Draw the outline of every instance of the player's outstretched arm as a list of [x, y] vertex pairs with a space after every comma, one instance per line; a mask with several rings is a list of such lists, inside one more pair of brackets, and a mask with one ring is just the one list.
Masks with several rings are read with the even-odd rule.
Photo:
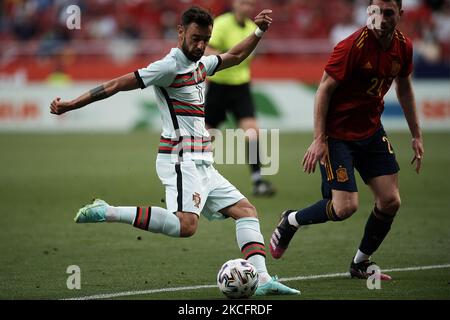
[[55, 98], [52, 102], [50, 106], [50, 113], [59, 115], [69, 111], [81, 108], [93, 102], [107, 98], [121, 91], [127, 91], [140, 88], [139, 83], [134, 73], [130, 73], [115, 79], [109, 81], [87, 92], [75, 99], [70, 101], [64, 101], [59, 97]]
[[323, 76], [316, 94], [315, 100], [314, 117], [314, 140], [306, 152], [302, 161], [303, 171], [309, 174], [310, 173], [315, 172], [317, 161], [320, 161], [323, 165], [327, 154], [326, 133], [326, 121], [330, 100], [333, 93], [339, 84], [336, 80], [324, 72]]
[[396, 91], [399, 102], [402, 108], [412, 136], [412, 148], [414, 152], [414, 156], [411, 163], [413, 164], [415, 161], [415, 169], [418, 174], [420, 172], [424, 151], [422, 133], [420, 127], [416, 109], [416, 105], [413, 91], [412, 87], [412, 83], [411, 76], [406, 77], [397, 77], [395, 81], [396, 83]]
[[228, 51], [220, 55], [222, 62], [218, 70], [225, 69], [239, 64], [249, 56], [253, 52], [260, 40], [263, 32], [267, 31], [267, 30], [272, 22], [270, 15], [273, 11], [269, 9], [265, 9], [256, 16], [254, 20], [259, 29], [243, 40]]

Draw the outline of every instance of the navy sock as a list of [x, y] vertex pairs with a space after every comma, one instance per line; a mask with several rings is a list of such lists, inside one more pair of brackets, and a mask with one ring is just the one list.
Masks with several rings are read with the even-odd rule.
[[384, 213], [380, 211], [375, 207], [370, 215], [366, 224], [364, 234], [359, 247], [360, 251], [367, 255], [372, 255], [378, 248], [388, 233], [391, 227], [393, 221], [393, 217]]
[[330, 220], [335, 221], [340, 221], [339, 217], [335, 213], [332, 203], [332, 200], [328, 199], [324, 199], [319, 201], [313, 205], [304, 209], [298, 211], [295, 216], [297, 221], [299, 225], [317, 224], [326, 222]]

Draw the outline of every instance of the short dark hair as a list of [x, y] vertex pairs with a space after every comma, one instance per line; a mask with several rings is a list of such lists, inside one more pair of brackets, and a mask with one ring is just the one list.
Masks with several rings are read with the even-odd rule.
[[214, 20], [211, 14], [206, 10], [200, 7], [196, 6], [193, 6], [183, 12], [181, 19], [181, 23], [185, 28], [189, 25], [194, 22], [195, 23], [202, 27], [206, 27], [214, 25], [213, 24]]
[[[382, 1], [387, 2], [394, 1], [397, 5], [400, 11], [402, 8], [402, 0], [384, 0]], [[369, 5], [372, 5], [373, 4], [373, 0], [369, 0]]]

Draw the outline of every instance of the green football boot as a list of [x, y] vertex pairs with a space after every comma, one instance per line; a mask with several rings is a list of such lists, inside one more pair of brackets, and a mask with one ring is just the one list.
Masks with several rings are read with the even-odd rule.
[[262, 285], [258, 286], [254, 295], [257, 296], [278, 295], [298, 295], [302, 293], [298, 290], [290, 288], [283, 284], [278, 281], [278, 276], [273, 276], [270, 281]]
[[83, 207], [78, 211], [76, 216], [73, 220], [77, 223], [89, 223], [106, 222], [106, 209], [108, 205], [106, 202], [100, 199], [95, 199], [94, 202]]

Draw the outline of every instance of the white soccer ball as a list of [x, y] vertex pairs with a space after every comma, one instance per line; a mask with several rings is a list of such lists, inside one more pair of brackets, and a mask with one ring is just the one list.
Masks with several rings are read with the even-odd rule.
[[254, 294], [259, 283], [258, 274], [255, 267], [249, 262], [243, 259], [233, 259], [224, 263], [220, 269], [217, 276], [217, 283], [219, 288], [224, 295], [231, 299], [235, 299], [248, 298]]

